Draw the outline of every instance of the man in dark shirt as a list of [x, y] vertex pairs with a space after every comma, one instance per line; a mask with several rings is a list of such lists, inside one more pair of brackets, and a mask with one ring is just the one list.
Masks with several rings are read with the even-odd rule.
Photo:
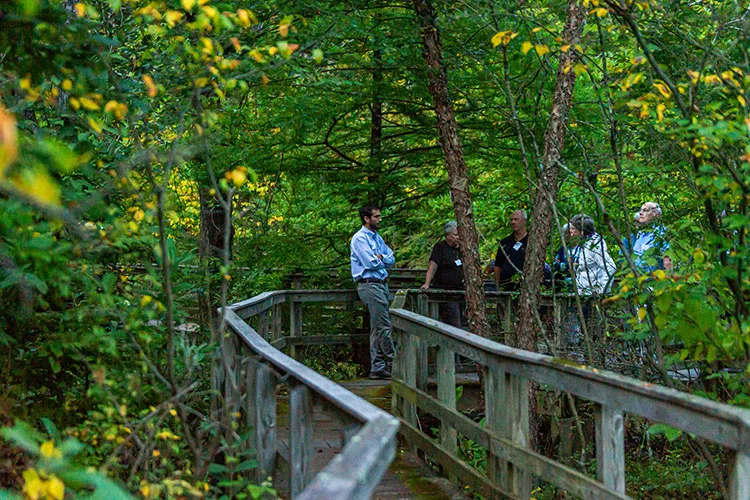
[[[445, 239], [439, 242], [433, 247], [426, 276], [425, 283], [420, 287], [424, 289], [433, 288], [453, 290], [461, 290], [464, 286], [463, 263], [462, 265], [457, 226], [456, 221], [451, 221], [444, 225]], [[462, 302], [439, 303], [439, 321], [461, 328], [462, 324]]]
[[525, 252], [528, 243], [527, 222], [527, 213], [523, 210], [517, 210], [511, 215], [510, 222], [513, 233], [500, 242], [495, 261], [494, 269], [495, 283], [498, 290], [518, 290], [520, 287], [518, 281], [512, 280], [513, 276], [523, 271]]

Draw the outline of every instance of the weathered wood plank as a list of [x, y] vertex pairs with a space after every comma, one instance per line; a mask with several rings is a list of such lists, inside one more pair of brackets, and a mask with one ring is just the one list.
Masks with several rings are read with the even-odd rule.
[[256, 480], [260, 482], [273, 475], [275, 471], [277, 445], [276, 440], [276, 382], [274, 373], [266, 366], [250, 358], [245, 358], [246, 385], [247, 389], [243, 403], [245, 408], [246, 425], [253, 430], [250, 439], [249, 446], [255, 451], [259, 467], [255, 470]]
[[448, 422], [463, 435], [485, 448], [492, 454], [506, 461], [512, 461], [538, 477], [576, 495], [586, 499], [602, 499], [623, 500], [629, 497], [610, 490], [604, 485], [581, 473], [554, 461], [554, 460], [516, 445], [509, 440], [501, 438], [457, 411], [446, 408], [437, 400], [425, 392], [410, 388], [395, 380], [392, 384], [392, 392], [402, 398], [411, 401], [420, 408], [443, 421]]
[[731, 466], [730, 475], [730, 485], [729, 498], [733, 500], [750, 499], [750, 454], [741, 452], [736, 452], [729, 457]]
[[247, 300], [236, 303], [228, 307], [232, 310], [239, 316], [244, 319], [254, 316], [276, 305], [286, 301], [286, 291], [273, 291], [259, 294]]
[[277, 340], [283, 336], [282, 327], [282, 308], [281, 304], [274, 304], [272, 311], [272, 315], [271, 340]]
[[[484, 383], [485, 393], [485, 417], [487, 429], [501, 438], [510, 438], [511, 431], [508, 425], [509, 421], [504, 414], [509, 403], [506, 385], [506, 374], [494, 367], [487, 370]], [[488, 445], [487, 466], [487, 475], [491, 481], [507, 491], [512, 491], [512, 477], [513, 473], [511, 464], [490, 452]]]
[[503, 371], [566, 391], [586, 399], [652, 420], [678, 426], [683, 430], [692, 433], [733, 450], [750, 450], [750, 410], [717, 403], [704, 398], [608, 372], [572, 364], [552, 357], [512, 348], [489, 340], [401, 309], [391, 311], [392, 320], [395, 326], [409, 333], [425, 338], [428, 342], [447, 346], [464, 356], [486, 365], [489, 361], [501, 365]]
[[296, 383], [290, 389], [289, 404], [290, 443], [291, 499], [297, 498], [313, 478], [312, 460], [314, 452], [313, 443], [313, 405], [311, 392], [306, 386], [300, 383]]
[[333, 499], [342, 499], [363, 500], [371, 498], [373, 493], [395, 456], [396, 450], [395, 439], [399, 424], [394, 417], [383, 417], [368, 423], [324, 469], [304, 491], [299, 498], [304, 500]]
[[596, 405], [595, 413], [596, 427], [595, 433], [597, 462], [597, 478], [609, 488], [623, 494], [625, 493], [625, 461], [624, 438], [624, 423], [622, 411], [617, 410], [601, 405]]
[[302, 364], [274, 348], [231, 310], [226, 311], [226, 320], [228, 325], [253, 352], [257, 354], [282, 373], [292, 373], [294, 379], [303, 383], [323, 398], [329, 401], [362, 422], [372, 420], [387, 413]]
[[[436, 359], [437, 363], [437, 395], [442, 405], [449, 409], [456, 410], [456, 373], [455, 352], [443, 347], [438, 346]], [[455, 455], [457, 451], [457, 433], [450, 422], [441, 419], [440, 436], [440, 444], [449, 452]], [[452, 477], [449, 479], [453, 480], [456, 478]]]
[[432, 460], [441, 465], [448, 474], [455, 475], [461, 483], [467, 485], [475, 492], [487, 498], [519, 498], [500, 489], [475, 469], [455, 457], [447, 450], [440, 445], [421, 433], [418, 429], [402, 419], [399, 431], [408, 441], [424, 451]]
[[335, 345], [344, 344], [348, 345], [353, 344], [369, 343], [369, 335], [365, 334], [352, 334], [350, 335], [308, 335], [300, 337], [290, 337], [286, 338], [286, 345]]
[[[302, 307], [300, 303], [294, 301], [291, 294], [287, 296], [289, 307], [289, 338], [298, 337], [302, 335]], [[297, 349], [296, 345], [291, 345], [290, 350], [289, 348], [290, 355], [293, 359], [297, 359]]]
[[298, 290], [286, 292], [289, 299], [295, 302], [357, 302], [359, 299], [356, 289], [340, 290]]
[[264, 339], [269, 340], [269, 329], [270, 325], [269, 316], [269, 308], [263, 311], [258, 314], [258, 327], [257, 331]]

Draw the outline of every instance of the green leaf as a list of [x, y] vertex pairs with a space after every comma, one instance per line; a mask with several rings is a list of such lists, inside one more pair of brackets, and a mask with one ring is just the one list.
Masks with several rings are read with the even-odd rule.
[[208, 472], [211, 474], [219, 474], [227, 472], [228, 468], [224, 465], [215, 463], [211, 463], [208, 468]]
[[60, 434], [58, 430], [52, 421], [48, 418], [42, 416], [41, 421], [47, 432], [52, 438], [56, 441], [60, 440]]
[[24, 422], [17, 420], [13, 428], [3, 428], [0, 432], [5, 439], [12, 442], [21, 448], [35, 456], [39, 454], [39, 443], [42, 439], [38, 432], [33, 429], [30, 425]]
[[682, 434], [681, 430], [674, 428], [665, 424], [654, 424], [648, 428], [648, 433], [652, 435], [664, 434], [667, 439], [671, 442], [678, 438]]

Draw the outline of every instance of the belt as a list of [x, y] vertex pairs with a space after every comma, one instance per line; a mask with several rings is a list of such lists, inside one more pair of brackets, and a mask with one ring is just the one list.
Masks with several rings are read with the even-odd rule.
[[368, 278], [363, 278], [358, 281], [358, 284], [372, 283], [385, 284], [387, 281], [387, 279]]

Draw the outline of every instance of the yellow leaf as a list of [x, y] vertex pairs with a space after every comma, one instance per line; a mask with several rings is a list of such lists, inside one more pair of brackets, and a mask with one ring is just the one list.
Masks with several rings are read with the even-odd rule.
[[201, 9], [206, 16], [210, 19], [214, 19], [218, 14], [218, 10], [212, 6], [205, 6], [201, 8]]
[[654, 273], [653, 274], [655, 279], [660, 280], [664, 279], [666, 276], [666, 274], [664, 270], [659, 269], [659, 270], [654, 271]]
[[282, 37], [286, 37], [288, 36], [289, 28], [289, 24], [284, 23], [284, 24], [279, 25], [279, 32]]
[[659, 103], [656, 108], [658, 120], [658, 123], [662, 121], [664, 117], [664, 112], [666, 108], [665, 104]]
[[586, 72], [587, 70], [586, 66], [581, 63], [579, 63], [574, 66], [574, 71], [577, 76], [582, 74]]
[[89, 124], [96, 133], [99, 134], [103, 131], [103, 127], [101, 123], [92, 117], [88, 117], [88, 122]]
[[64, 484], [60, 479], [53, 475], [52, 474], [47, 482], [47, 496], [52, 498], [54, 500], [63, 500], [64, 494], [65, 489]]
[[9, 113], [0, 104], [0, 181], [3, 178], [5, 170], [16, 160], [18, 151], [17, 130], [15, 117]]
[[536, 27], [531, 30], [533, 31], [531, 32], [536, 33], [542, 30], [542, 28], [540, 27]]
[[503, 39], [507, 32], [498, 32], [492, 37], [491, 42], [494, 48], [501, 44]]
[[44, 483], [35, 469], [31, 468], [23, 472], [22, 476], [24, 480], [23, 491], [29, 499], [39, 499], [44, 493]]
[[570, 49], [571, 45], [567, 44], [562, 46], [561, 47], [561, 52], [566, 52]]
[[254, 49], [249, 52], [250, 57], [254, 59], [256, 62], [261, 63], [265, 60], [264, 59], [260, 51], [256, 49]]
[[147, 88], [147, 93], [149, 97], [155, 97], [158, 93], [158, 89], [153, 79], [150, 75], [142, 75], [142, 79]]
[[33, 169], [27, 169], [18, 176], [11, 179], [13, 186], [28, 197], [42, 204], [56, 206], [60, 204], [60, 188], [45, 169], [38, 167]]
[[170, 27], [174, 27], [177, 22], [181, 21], [184, 16], [184, 13], [172, 10], [170, 10], [165, 14], [164, 18]]
[[268, 50], [269, 55], [273, 56], [279, 52], [279, 49], [276, 47], [270, 47]]
[[672, 94], [670, 90], [667, 86], [667, 85], [662, 82], [656, 82], [652, 85], [666, 98], [671, 98]]
[[595, 11], [594, 11], [597, 17], [601, 18], [606, 16], [608, 14], [608, 10], [605, 8], [600, 7], [600, 8], [595, 9]]
[[80, 18], [84, 17], [86, 13], [86, 8], [85, 4], [79, 2], [74, 5], [74, 9], [76, 13], [76, 15]]
[[645, 308], [643, 307], [642, 307], [638, 309], [637, 315], [640, 321], [643, 321], [646, 316], [647, 312]]
[[648, 118], [649, 114], [649, 105], [647, 104], [643, 104], [640, 111], [639, 118], [643, 119]]
[[251, 12], [244, 9], [238, 9], [237, 14], [240, 24], [245, 27], [248, 27], [258, 22], [255, 17]]
[[181, 4], [184, 10], [189, 11], [193, 10], [192, 9], [195, 5], [195, 0], [181, 0]]
[[550, 49], [545, 45], [538, 44], [534, 46], [536, 53], [540, 56], [542, 56], [550, 52]]
[[62, 458], [62, 454], [60, 450], [56, 449], [53, 441], [50, 440], [43, 443], [40, 447], [40, 453], [41, 457], [48, 460], [53, 459], [57, 459]]
[[83, 108], [88, 110], [95, 111], [100, 109], [100, 105], [91, 99], [86, 97], [80, 97], [79, 100], [80, 103]]
[[67, 79], [65, 79], [64, 81], [63, 79], [61, 86], [65, 91], [69, 91], [72, 89], [73, 85], [71, 80]]
[[742, 106], [744, 107], [746, 105], [746, 101], [744, 97], [742, 95], [738, 95], [737, 99], [741, 105]]
[[521, 51], [524, 53], [522, 54], [526, 54], [535, 46], [530, 42], [527, 41], [522, 44]]

